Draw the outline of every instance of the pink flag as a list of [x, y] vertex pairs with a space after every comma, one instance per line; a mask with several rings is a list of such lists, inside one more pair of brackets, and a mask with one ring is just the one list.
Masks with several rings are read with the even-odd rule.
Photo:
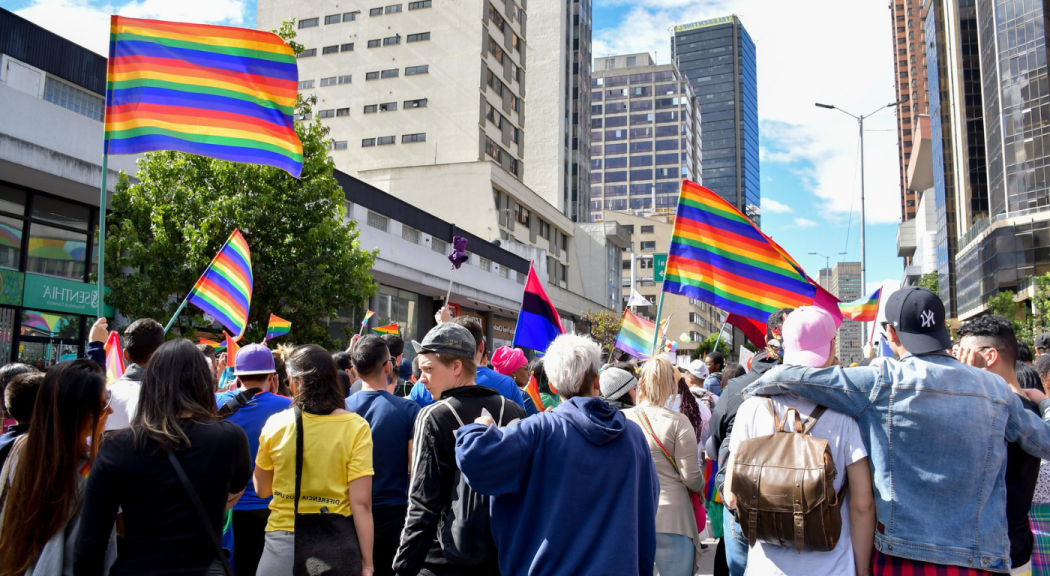
[[122, 377], [125, 371], [125, 364], [119, 334], [115, 331], [111, 331], [104, 347], [106, 354], [106, 376], [107, 384], [111, 384], [116, 380]]

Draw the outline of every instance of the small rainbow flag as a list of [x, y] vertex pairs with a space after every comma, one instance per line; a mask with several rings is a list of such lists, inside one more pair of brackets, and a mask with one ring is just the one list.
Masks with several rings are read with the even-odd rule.
[[540, 412], [544, 412], [545, 410], [541, 398], [539, 394], [538, 383], [534, 375], [530, 375], [530, 380], [525, 389], [525, 391], [531, 399], [536, 409]]
[[248, 29], [111, 16], [105, 121], [104, 154], [133, 154], [157, 150], [173, 150], [222, 160], [274, 166], [298, 178], [302, 171], [302, 146], [293, 127], [298, 84], [296, 57], [291, 47], [275, 34]]
[[225, 341], [227, 349], [227, 366], [231, 368], [235, 368], [235, 359], [239, 349], [239, 347], [235, 340], [229, 334], [224, 332], [226, 339]]
[[633, 313], [629, 310], [625, 310], [621, 326], [614, 347], [640, 359], [646, 359], [650, 356], [653, 346], [655, 323], [647, 320]]
[[380, 334], [392, 334], [396, 335], [399, 334], [399, 329], [398, 324], [394, 323], [387, 325], [373, 328], [373, 331]]
[[286, 335], [290, 332], [291, 326], [291, 322], [283, 319], [271, 313], [270, 316], [267, 331], [264, 340], [265, 341]]
[[239, 230], [235, 229], [192, 289], [187, 298], [188, 302], [196, 306], [213, 317], [235, 335], [234, 340], [240, 340], [247, 326], [249, 308], [253, 289], [253, 278], [249, 246]]
[[881, 295], [881, 287], [870, 295], [848, 303], [837, 303], [844, 319], [862, 322], [874, 322], [877, 316], [879, 303]]
[[213, 341], [203, 338], [199, 338], [199, 344], [206, 345], [210, 346], [217, 351], [226, 349], [226, 344]]
[[104, 349], [106, 354], [106, 377], [107, 385], [112, 383], [123, 376], [125, 372], [125, 365], [120, 338], [116, 331], [111, 331], [104, 345]]
[[361, 327], [364, 328], [367, 324], [369, 320], [375, 313], [375, 312], [371, 310], [367, 310], [367, 311], [361, 323]]

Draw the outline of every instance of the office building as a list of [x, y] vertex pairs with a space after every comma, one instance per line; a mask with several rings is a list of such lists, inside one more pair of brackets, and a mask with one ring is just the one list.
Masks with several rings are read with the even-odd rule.
[[929, 91], [924, 34], [923, 0], [893, 0], [890, 5], [896, 89], [896, 93], [901, 104], [897, 107], [899, 152], [899, 164], [902, 220], [907, 221], [915, 216], [917, 202], [916, 195], [907, 188], [907, 170], [913, 151], [913, 133], [919, 114], [929, 114]]
[[[861, 264], [857, 262], [840, 262], [835, 264], [831, 271], [829, 286], [829, 291], [843, 302], [849, 302], [859, 299], [862, 295], [863, 289], [861, 285]], [[862, 347], [863, 343], [866, 338], [863, 333], [863, 323], [844, 319], [837, 333], [835, 352], [843, 366], [847, 366], [854, 362], [858, 362], [863, 358]]]
[[701, 116], [704, 185], [730, 202], [756, 223], [760, 224], [761, 193], [760, 188], [759, 141], [756, 58], [755, 45], [738, 17], [733, 15], [676, 26], [672, 43], [673, 59], [694, 89]]
[[830, 291], [831, 268], [820, 268], [818, 275], [818, 284], [826, 290]]
[[591, 150], [590, 167], [590, 194], [595, 217], [600, 218], [603, 211], [646, 211], [674, 215], [682, 178], [701, 182], [699, 110], [691, 87], [673, 64], [656, 65], [648, 53], [604, 57], [596, 60], [592, 83], [590, 133]]
[[591, 221], [591, 201], [589, 195], [589, 165], [591, 144], [587, 137], [591, 106], [591, 0], [574, 0], [565, 2], [533, 2], [529, 8], [528, 58], [525, 65], [529, 72], [526, 83], [528, 101], [543, 104], [531, 106], [523, 127], [529, 136], [525, 141], [524, 151], [527, 161], [523, 181], [538, 194], [575, 222]]

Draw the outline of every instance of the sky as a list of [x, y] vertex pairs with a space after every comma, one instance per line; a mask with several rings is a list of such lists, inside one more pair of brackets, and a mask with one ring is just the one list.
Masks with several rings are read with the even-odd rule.
[[[756, 44], [759, 100], [762, 229], [783, 246], [815, 279], [827, 260], [810, 252], [829, 256], [831, 262], [860, 260], [860, 162], [857, 121], [839, 111], [814, 107], [815, 102], [832, 104], [856, 115], [868, 114], [895, 100], [890, 17], [886, 3], [812, 0], [803, 4], [778, 0], [593, 0], [593, 57], [649, 51], [661, 63], [669, 62], [671, 26], [736, 13]], [[255, 0], [0, 0], [1, 6], [86, 47], [105, 54], [109, 14], [179, 21], [254, 27]], [[895, 110], [885, 108], [865, 122], [865, 148], [867, 284], [871, 290], [886, 281], [900, 281], [903, 261], [896, 256], [896, 229], [901, 217]]]

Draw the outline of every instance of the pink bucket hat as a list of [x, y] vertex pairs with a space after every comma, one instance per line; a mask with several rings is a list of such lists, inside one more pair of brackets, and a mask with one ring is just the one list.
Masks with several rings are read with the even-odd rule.
[[818, 307], [806, 306], [795, 309], [783, 322], [782, 339], [785, 364], [814, 367], [820, 367], [824, 365], [832, 352], [831, 344], [836, 335], [836, 328], [833, 317], [826, 311]]
[[505, 346], [501, 346], [494, 351], [491, 360], [493, 367], [498, 373], [508, 376], [523, 366], [527, 365], [527, 361], [523, 352], [519, 349], [509, 347]]

